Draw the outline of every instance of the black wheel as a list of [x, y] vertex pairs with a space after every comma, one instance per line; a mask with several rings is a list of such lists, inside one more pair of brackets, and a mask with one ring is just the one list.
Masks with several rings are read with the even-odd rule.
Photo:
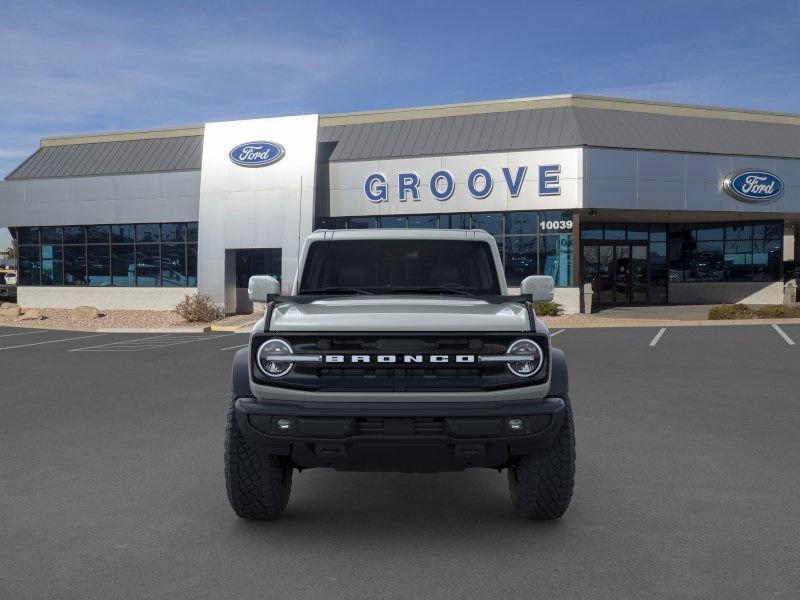
[[569, 399], [565, 396], [566, 410], [560, 431], [550, 444], [545, 448], [520, 458], [514, 466], [508, 469], [509, 487], [514, 508], [524, 516], [539, 520], [555, 519], [561, 517], [569, 506], [573, 493], [575, 470], [575, 438], [573, 418]]
[[288, 502], [291, 490], [292, 478], [292, 467], [279, 457], [272, 455], [263, 458], [247, 443], [237, 423], [234, 410], [235, 398], [232, 398], [227, 415], [225, 447], [225, 476], [228, 499], [238, 517], [250, 519], [273, 519], [282, 514]]

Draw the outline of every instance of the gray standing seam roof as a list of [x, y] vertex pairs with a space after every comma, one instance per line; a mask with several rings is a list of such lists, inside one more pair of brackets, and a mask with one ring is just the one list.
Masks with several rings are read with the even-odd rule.
[[492, 113], [358, 124], [320, 128], [320, 142], [331, 142], [336, 144], [330, 159], [336, 161], [514, 150], [582, 145], [574, 115], [569, 108], [557, 107]]
[[83, 143], [41, 147], [24, 162], [5, 178], [11, 180], [140, 173], [197, 170], [201, 168], [203, 135], [133, 140]]
[[582, 146], [786, 158], [800, 158], [800, 125], [773, 123], [710, 117], [694, 117], [622, 110], [578, 107], [550, 107], [503, 112], [427, 118], [404, 121], [368, 123], [320, 127], [320, 141], [336, 144], [329, 160], [341, 161], [451, 154], [523, 150]]
[[[570, 147], [582, 146], [766, 157], [800, 158], [800, 125], [714, 117], [676, 115], [642, 111], [570, 106], [556, 106], [474, 114], [351, 124], [320, 127], [319, 141], [333, 146], [329, 161], [342, 161]], [[203, 135], [185, 135], [148, 139], [76, 143], [41, 147], [5, 178], [11, 180], [155, 172], [199, 170], [201, 166]]]

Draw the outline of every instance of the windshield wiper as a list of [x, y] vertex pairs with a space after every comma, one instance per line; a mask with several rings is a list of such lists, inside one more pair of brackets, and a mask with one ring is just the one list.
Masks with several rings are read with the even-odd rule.
[[301, 294], [329, 294], [327, 293], [361, 294], [374, 295], [374, 293], [361, 288], [342, 286], [329, 286], [329, 287], [305, 289], [301, 289]]
[[451, 294], [472, 297], [478, 297], [477, 294], [464, 290], [446, 286], [430, 286], [428, 287], [400, 288], [387, 288], [386, 293], [430, 293]]

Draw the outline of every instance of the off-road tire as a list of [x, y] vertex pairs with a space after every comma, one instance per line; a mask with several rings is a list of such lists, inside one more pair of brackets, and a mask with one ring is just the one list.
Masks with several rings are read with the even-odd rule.
[[225, 444], [225, 476], [228, 499], [234, 511], [239, 517], [249, 519], [274, 519], [282, 514], [289, 500], [292, 481], [292, 467], [279, 457], [274, 455], [260, 456], [246, 441], [238, 425], [234, 411], [235, 397], [231, 401], [228, 409]]
[[573, 493], [575, 470], [575, 436], [573, 419], [569, 399], [565, 396], [566, 409], [561, 427], [557, 435], [547, 447], [519, 458], [515, 465], [508, 469], [508, 479], [512, 502], [515, 509], [524, 516], [537, 520], [555, 519], [561, 517], [569, 506]]

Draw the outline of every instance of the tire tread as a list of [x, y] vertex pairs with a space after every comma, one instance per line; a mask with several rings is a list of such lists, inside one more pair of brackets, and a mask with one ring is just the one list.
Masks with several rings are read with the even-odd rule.
[[575, 471], [575, 435], [573, 418], [569, 399], [565, 397], [566, 409], [561, 429], [548, 447], [520, 458], [517, 465], [508, 469], [509, 487], [513, 505], [519, 513], [536, 520], [544, 520], [560, 518], [568, 508], [573, 494]]
[[292, 478], [292, 469], [276, 456], [261, 457], [247, 442], [239, 428], [235, 413], [235, 397], [232, 397], [227, 414], [225, 449], [225, 476], [228, 499], [233, 509], [239, 517], [249, 519], [273, 519], [282, 514], [288, 502], [291, 490]]

